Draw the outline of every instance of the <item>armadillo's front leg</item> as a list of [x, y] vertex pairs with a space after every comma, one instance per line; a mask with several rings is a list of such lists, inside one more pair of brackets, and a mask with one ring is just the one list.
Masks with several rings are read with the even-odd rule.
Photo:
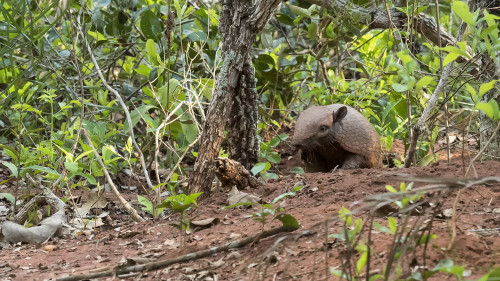
[[342, 169], [353, 169], [362, 168], [366, 166], [365, 163], [366, 161], [364, 157], [358, 154], [350, 154], [346, 159], [342, 165]]

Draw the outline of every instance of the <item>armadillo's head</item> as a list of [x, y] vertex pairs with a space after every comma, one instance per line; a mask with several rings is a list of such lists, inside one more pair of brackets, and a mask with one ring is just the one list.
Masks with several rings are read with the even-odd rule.
[[328, 141], [331, 141], [333, 125], [343, 119], [347, 113], [347, 108], [344, 106], [335, 111], [325, 106], [313, 106], [302, 112], [299, 117], [296, 123], [295, 130], [292, 142], [292, 145], [298, 148], [302, 148], [311, 149]]

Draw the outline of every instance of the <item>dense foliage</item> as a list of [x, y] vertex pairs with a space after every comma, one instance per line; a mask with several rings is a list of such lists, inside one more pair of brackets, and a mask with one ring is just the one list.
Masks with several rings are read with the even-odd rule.
[[[196, 143], [221, 65], [220, 35], [218, 31], [220, 5], [206, 1], [155, 0], [115, 1], [20, 1], [4, 0], [0, 6], [0, 143], [5, 166], [11, 170], [14, 179], [29, 172], [40, 173], [51, 183], [60, 178], [59, 187], [97, 185], [103, 175], [89, 145], [79, 133], [82, 127], [88, 131], [109, 170], [116, 174], [126, 168], [140, 174], [138, 155], [133, 148], [130, 131], [135, 132], [134, 139], [140, 146], [149, 169], [156, 167], [172, 169], [166, 181], [173, 192], [178, 176], [189, 170], [196, 156]], [[418, 6], [395, 7], [392, 1], [387, 1], [387, 7], [404, 13], [409, 17], [404, 29], [370, 29], [363, 22], [363, 6], [384, 5], [378, 1], [348, 1], [343, 10], [332, 11], [304, 1], [291, 0], [283, 3], [257, 39], [251, 54], [255, 68], [257, 85], [261, 98], [259, 130], [263, 137], [261, 151], [262, 163], [257, 164], [256, 173], [266, 171], [281, 158], [272, 150], [285, 136], [273, 139], [266, 134], [279, 128], [296, 116], [300, 110], [312, 104], [344, 103], [357, 107], [374, 125], [388, 151], [396, 138], [407, 142], [410, 125], [416, 122], [435, 88], [444, 66], [462, 57], [468, 61], [454, 68], [445, 93], [440, 99], [440, 108], [446, 109], [446, 118], [461, 126], [462, 131], [477, 131], [477, 119], [467, 119], [478, 107], [494, 120], [499, 118], [498, 104], [493, 100], [482, 103], [481, 96], [493, 87], [495, 81], [482, 81], [475, 71], [477, 53], [488, 53], [496, 63], [498, 44], [498, 17], [488, 12], [470, 12], [465, 2], [444, 0], [436, 7], [434, 1], [412, 1]], [[413, 15], [421, 13], [434, 17], [440, 11], [437, 22], [454, 36], [462, 19], [469, 26], [464, 40], [456, 45], [440, 48], [428, 41], [414, 29]], [[431, 118], [428, 131], [419, 141], [418, 160], [425, 165], [434, 158], [429, 152], [442, 130], [444, 118]], [[130, 112], [131, 124], [126, 121], [126, 115], [116, 95], [106, 85], [116, 90]], [[183, 158], [185, 165], [178, 165]]]

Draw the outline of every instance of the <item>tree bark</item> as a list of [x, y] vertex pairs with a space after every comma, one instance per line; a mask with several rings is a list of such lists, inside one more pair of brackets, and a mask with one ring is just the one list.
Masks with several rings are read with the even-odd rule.
[[255, 74], [249, 58], [245, 64], [244, 64], [237, 89], [233, 99], [233, 105], [228, 133], [228, 154], [230, 158], [240, 163], [247, 169], [251, 169], [254, 164], [258, 162], [260, 146], [257, 137], [258, 113], [259, 96], [256, 89]]
[[219, 26], [219, 30], [222, 34], [222, 48], [223, 64], [219, 74], [216, 89], [209, 107], [201, 136], [198, 156], [189, 183], [189, 189], [190, 193], [203, 192], [206, 197], [210, 192], [215, 173], [214, 160], [218, 155], [224, 136], [224, 129], [232, 112], [235, 96], [242, 93], [237, 87], [250, 78], [240, 77], [245, 71], [244, 65], [249, 62], [248, 55], [256, 36], [263, 28], [281, 1], [277, 0], [257, 1], [252, 6], [252, 1], [242, 0], [225, 0], [222, 4], [222, 9]]
[[230, 191], [234, 185], [240, 190], [241, 190], [247, 187], [253, 188], [257, 188], [261, 185], [261, 181], [260, 181], [252, 175], [250, 171], [245, 168], [238, 162], [228, 158], [219, 158], [215, 161], [216, 171], [215, 173], [217, 177], [221, 182], [223, 191]]

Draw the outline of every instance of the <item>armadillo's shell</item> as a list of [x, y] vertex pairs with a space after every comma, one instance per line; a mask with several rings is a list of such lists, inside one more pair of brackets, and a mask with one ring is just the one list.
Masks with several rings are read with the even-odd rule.
[[366, 157], [373, 167], [381, 167], [381, 155], [380, 140], [376, 131], [369, 121], [360, 113], [353, 108], [349, 106], [341, 104], [334, 104], [326, 106], [326, 107], [333, 111], [337, 111], [341, 106], [346, 106], [348, 111], [347, 114], [341, 122], [342, 126], [342, 131], [340, 134], [336, 134], [335, 138], [336, 140], [342, 148], [350, 152], [361, 155]]

